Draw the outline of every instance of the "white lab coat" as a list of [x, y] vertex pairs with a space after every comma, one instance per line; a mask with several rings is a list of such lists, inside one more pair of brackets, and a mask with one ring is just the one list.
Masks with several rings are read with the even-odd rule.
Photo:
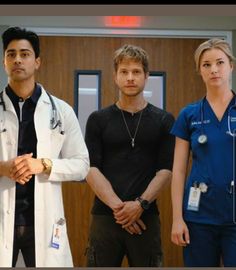
[[[37, 158], [43, 157], [50, 158], [53, 162], [53, 167], [50, 176], [43, 174], [39, 174], [35, 176], [35, 238], [36, 260], [36, 267], [73, 267], [71, 252], [68, 241], [66, 223], [62, 225], [61, 240], [59, 249], [55, 249], [50, 246], [53, 232], [53, 224], [57, 222], [60, 218], [64, 218], [64, 211], [61, 186], [61, 182], [73, 180], [78, 181], [85, 179], [89, 169], [89, 160], [88, 153], [77, 118], [71, 106], [63, 101], [53, 97], [60, 118], [62, 122], [62, 128], [65, 132], [63, 136], [58, 128], [54, 130], [50, 129], [50, 121], [52, 113], [52, 108], [49, 97], [42, 87], [42, 94], [39, 99], [35, 111], [34, 119], [37, 138]], [[11, 267], [12, 263], [13, 239], [14, 222], [15, 200], [15, 182], [6, 177], [0, 176], [0, 267]], [[2, 126], [8, 130], [0, 133], [0, 160], [5, 161], [16, 157], [17, 153], [18, 129], [18, 120], [13, 105], [4, 90], [3, 96], [6, 106]]]

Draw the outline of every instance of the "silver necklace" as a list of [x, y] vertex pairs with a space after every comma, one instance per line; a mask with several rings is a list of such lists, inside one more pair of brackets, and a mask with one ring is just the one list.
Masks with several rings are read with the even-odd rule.
[[125, 124], [126, 128], [131, 140], [131, 145], [133, 149], [135, 146], [135, 140], [137, 133], [140, 123], [141, 117], [142, 117], [143, 109], [140, 113], [139, 119], [135, 130], [134, 136], [132, 137], [131, 133], [126, 121], [124, 114], [122, 109], [120, 109], [123, 119], [123, 120]]

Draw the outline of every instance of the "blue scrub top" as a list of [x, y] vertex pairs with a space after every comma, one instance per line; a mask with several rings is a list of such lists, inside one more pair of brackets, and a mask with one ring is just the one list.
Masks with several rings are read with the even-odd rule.
[[[236, 138], [228, 134], [228, 115], [230, 118], [230, 128], [232, 132], [236, 127], [236, 97], [233, 97], [222, 118], [221, 121], [218, 120], [206, 98], [194, 103], [188, 105], [182, 109], [171, 131], [172, 134], [189, 142], [192, 153], [192, 167], [186, 182], [185, 186], [183, 208], [184, 219], [187, 221], [209, 224], [221, 225], [224, 224], [234, 224], [234, 220], [235, 213], [233, 205], [233, 194], [231, 186], [231, 182], [233, 179], [233, 151], [234, 139], [236, 145]], [[190, 188], [196, 183], [198, 185], [202, 182], [209, 186], [206, 193], [201, 192], [199, 207], [198, 211], [188, 210], [187, 206]], [[207, 142], [204, 144], [199, 144], [198, 139], [201, 134], [207, 135]]]

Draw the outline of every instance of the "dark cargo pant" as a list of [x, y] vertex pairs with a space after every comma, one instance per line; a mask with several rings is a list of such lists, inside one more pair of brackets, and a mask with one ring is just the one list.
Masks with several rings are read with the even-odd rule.
[[130, 267], [157, 267], [162, 266], [162, 254], [160, 232], [160, 224], [159, 215], [151, 214], [141, 218], [147, 227], [147, 229], [140, 235], [131, 235], [125, 230], [121, 228], [121, 225], [115, 223], [113, 216], [99, 215], [93, 215], [90, 228], [89, 243], [86, 251], [87, 257], [87, 267], [120, 267], [123, 259], [126, 254], [128, 261]]

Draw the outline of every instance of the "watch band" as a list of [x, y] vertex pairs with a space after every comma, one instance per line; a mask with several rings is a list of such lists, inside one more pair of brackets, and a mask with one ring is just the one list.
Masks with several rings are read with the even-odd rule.
[[149, 201], [146, 200], [139, 196], [139, 198], [138, 196], [135, 200], [139, 201], [142, 208], [145, 210], [149, 209], [150, 204]]

